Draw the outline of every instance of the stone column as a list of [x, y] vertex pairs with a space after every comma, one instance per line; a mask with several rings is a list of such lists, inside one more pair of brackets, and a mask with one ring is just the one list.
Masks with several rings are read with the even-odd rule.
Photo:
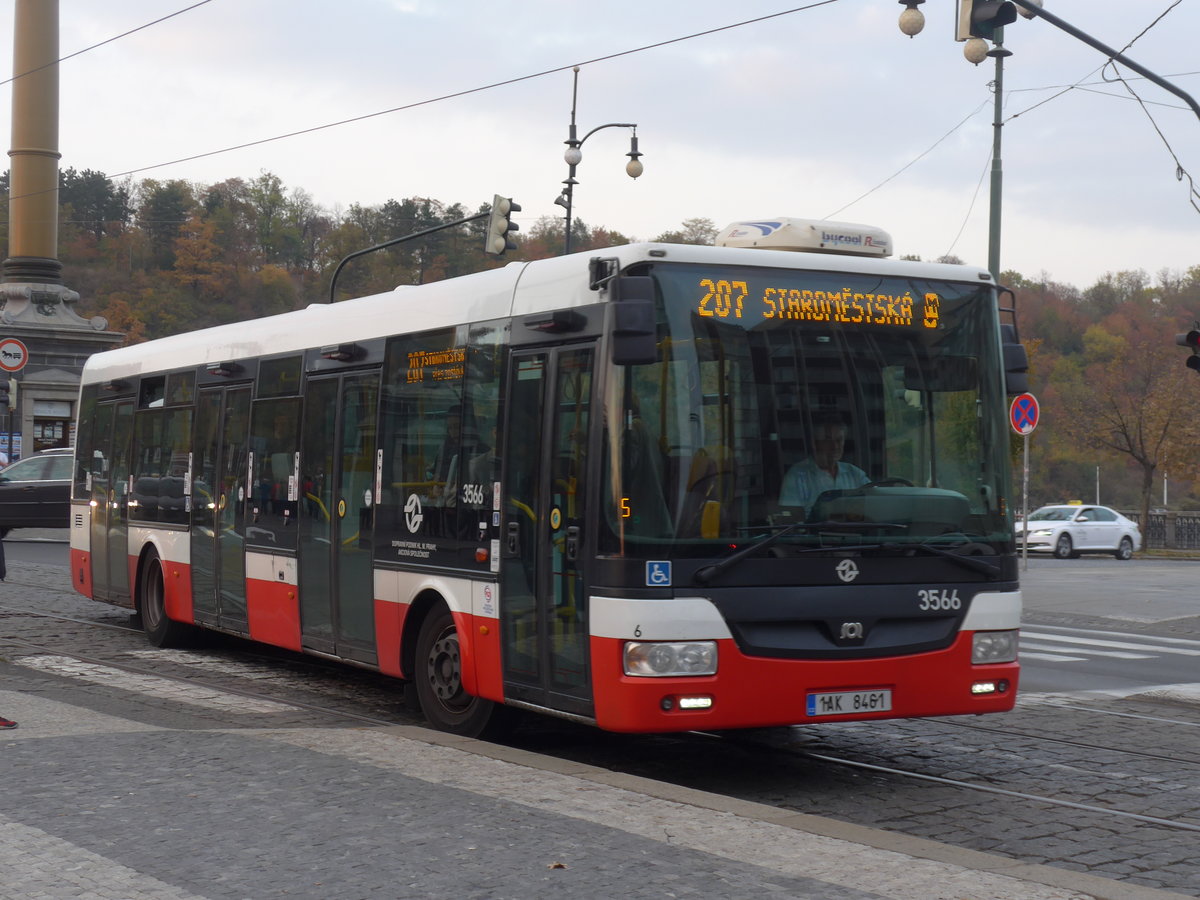
[[11, 152], [9, 258], [0, 263], [0, 336], [22, 339], [29, 351], [28, 364], [7, 379], [19, 383], [18, 408], [9, 420], [13, 432], [21, 435], [21, 453], [26, 456], [38, 447], [37, 428], [76, 417], [75, 403], [82, 367], [90, 354], [117, 346], [124, 336], [107, 330], [107, 322], [103, 317], [81, 318], [73, 308], [80, 296], [64, 284], [62, 264], [58, 257], [59, 70], [58, 59], [59, 0], [15, 0], [12, 135]]
[[59, 130], [58, 125], [59, 83], [58, 48], [59, 0], [15, 0], [15, 10], [11, 161], [9, 257], [2, 263], [2, 281], [62, 284], [62, 266], [57, 256]]

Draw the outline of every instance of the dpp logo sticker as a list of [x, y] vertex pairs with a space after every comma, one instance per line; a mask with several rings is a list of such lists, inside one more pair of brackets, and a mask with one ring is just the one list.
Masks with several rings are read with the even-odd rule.
[[419, 496], [415, 493], [409, 495], [404, 508], [406, 525], [410, 533], [417, 533], [423, 522], [423, 515], [422, 508]]
[[839, 578], [845, 583], [849, 583], [855, 580], [859, 574], [858, 566], [851, 559], [843, 559], [837, 566], [835, 570]]

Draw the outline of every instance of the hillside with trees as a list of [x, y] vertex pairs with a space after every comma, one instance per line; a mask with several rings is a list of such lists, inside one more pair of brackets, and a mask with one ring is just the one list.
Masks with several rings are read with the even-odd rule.
[[[318, 206], [303, 188], [289, 188], [271, 172], [204, 185], [178, 180], [113, 181], [97, 171], [68, 168], [60, 172], [60, 252], [66, 284], [81, 294], [81, 313], [108, 317], [111, 327], [136, 342], [203, 327], [273, 314], [328, 300], [330, 276], [340, 260], [354, 251], [486, 210], [419, 196], [333, 211]], [[1136, 268], [1108, 273], [1087, 289], [1007, 272], [1003, 281], [1016, 291], [1019, 326], [1031, 358], [1030, 386], [1041, 402], [1042, 420], [1031, 441], [1030, 503], [1098, 499], [1128, 511], [1159, 507], [1200, 509], [1200, 425], [1191, 404], [1200, 397], [1200, 374], [1187, 370], [1173, 335], [1191, 328], [1200, 315], [1200, 263], [1183, 272], [1163, 271], [1152, 276]], [[562, 252], [563, 219], [546, 217], [513, 236], [519, 247], [502, 261], [483, 253], [482, 221], [353, 260], [338, 277], [337, 300], [470, 273], [518, 259], [539, 259]], [[572, 248], [584, 251], [628, 242], [633, 236], [573, 220]], [[716, 231], [713, 221], [697, 217], [662, 235], [636, 237], [678, 243], [710, 243]], [[0, 178], [0, 244], [7, 250], [8, 173]], [[1020, 478], [1020, 438], [1013, 437], [1014, 472]]]

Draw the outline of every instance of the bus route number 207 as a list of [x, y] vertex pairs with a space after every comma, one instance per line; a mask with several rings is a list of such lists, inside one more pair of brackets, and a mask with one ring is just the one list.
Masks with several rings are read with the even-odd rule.
[[957, 589], [922, 589], [918, 590], [918, 609], [924, 611], [955, 611], [961, 609], [962, 605]]

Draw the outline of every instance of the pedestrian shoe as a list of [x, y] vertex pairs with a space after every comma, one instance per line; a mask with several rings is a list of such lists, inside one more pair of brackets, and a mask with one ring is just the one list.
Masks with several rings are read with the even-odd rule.
[[0, 729], [12, 729], [18, 727], [18, 722], [2, 717], [0, 717]]

